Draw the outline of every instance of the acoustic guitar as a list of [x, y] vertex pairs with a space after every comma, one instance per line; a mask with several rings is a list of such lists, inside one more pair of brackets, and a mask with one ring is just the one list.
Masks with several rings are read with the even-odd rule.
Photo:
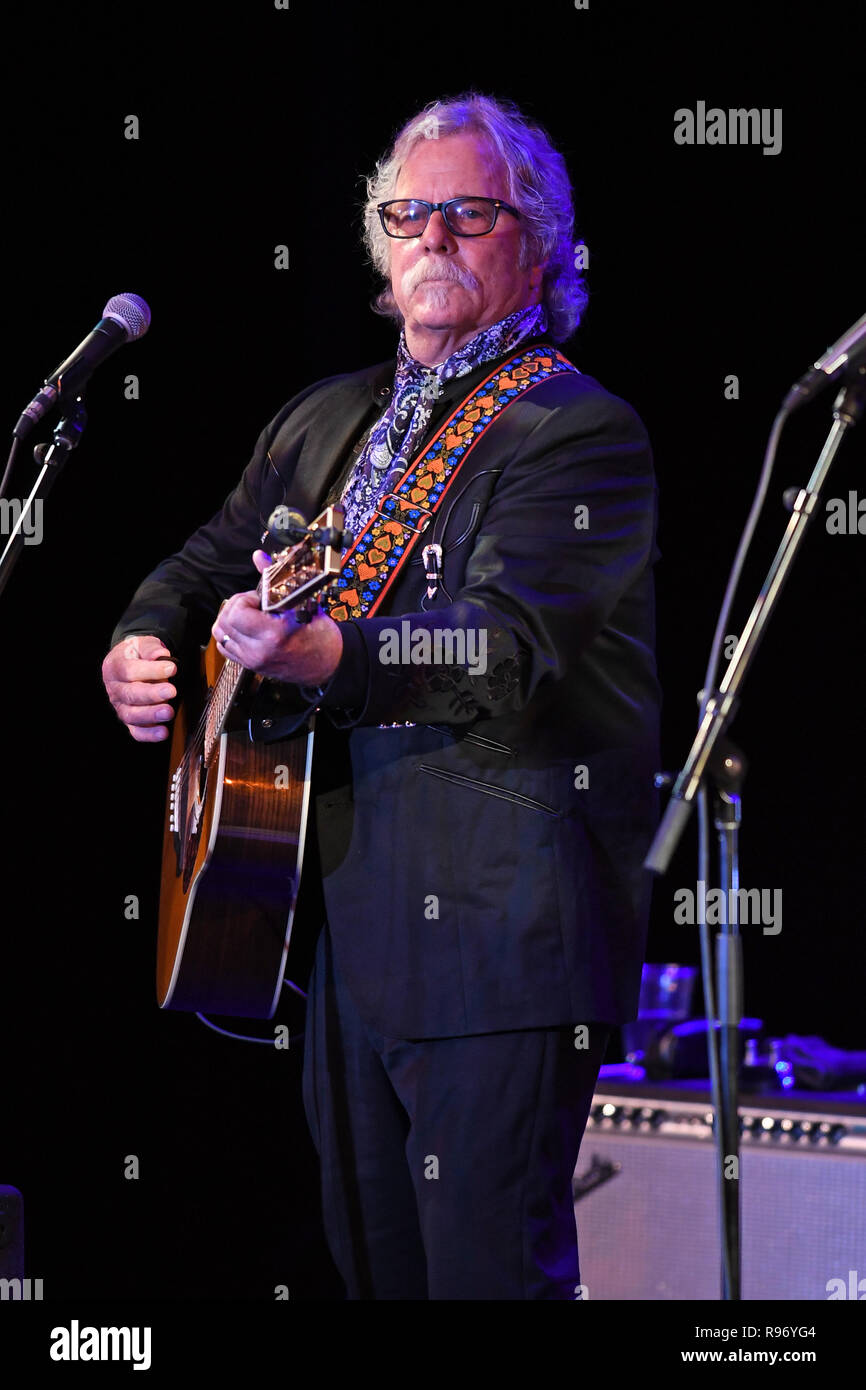
[[[223, 655], [212, 638], [183, 694], [174, 721], [163, 849], [157, 956], [157, 994], [160, 1007], [254, 1018], [272, 1018], [280, 996], [302, 867], [314, 732], [312, 719], [293, 737], [266, 744], [251, 741], [247, 703], [263, 679]], [[343, 515], [341, 507], [328, 507], [261, 575], [257, 591], [265, 613], [295, 608], [300, 619], [313, 617], [317, 593], [339, 573]]]

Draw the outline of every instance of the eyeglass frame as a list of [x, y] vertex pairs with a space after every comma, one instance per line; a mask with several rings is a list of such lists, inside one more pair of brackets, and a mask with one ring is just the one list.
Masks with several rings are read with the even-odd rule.
[[[519, 210], [500, 199], [490, 198], [484, 195], [460, 195], [437, 203], [418, 198], [390, 199], [376, 205], [383, 231], [388, 238], [401, 240], [416, 239], [424, 235], [434, 212], [440, 211], [446, 226], [453, 236], [473, 238], [490, 234], [496, 226], [500, 209], [510, 213], [520, 220], [521, 216]], [[486, 202], [492, 204], [494, 208], [493, 223], [485, 231], [476, 233], [455, 231], [451, 226], [445, 210], [451, 204], [469, 200]], [[426, 207], [428, 211], [427, 221], [419, 232], [406, 236], [402, 236], [388, 231], [385, 225], [384, 209], [395, 203], [415, 203]]]

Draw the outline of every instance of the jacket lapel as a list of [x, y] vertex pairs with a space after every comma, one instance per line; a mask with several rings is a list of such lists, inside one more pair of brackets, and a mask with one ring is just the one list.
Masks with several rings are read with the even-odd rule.
[[353, 446], [364, 431], [385, 409], [388, 398], [380, 396], [384, 384], [393, 379], [394, 365], [387, 364], [364, 382], [337, 383], [330, 393], [328, 413], [319, 412], [315, 425], [307, 428], [286, 500], [311, 519], [318, 513], [332, 483], [337, 476]]

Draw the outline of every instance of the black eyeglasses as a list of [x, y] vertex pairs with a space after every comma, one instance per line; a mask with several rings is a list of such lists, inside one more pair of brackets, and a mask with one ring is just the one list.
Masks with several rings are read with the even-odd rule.
[[519, 219], [520, 212], [500, 199], [463, 196], [436, 203], [418, 199], [389, 200], [376, 206], [383, 229], [390, 238], [414, 238], [423, 235], [433, 211], [440, 210], [448, 228], [454, 235], [464, 237], [485, 235], [495, 227], [500, 208]]

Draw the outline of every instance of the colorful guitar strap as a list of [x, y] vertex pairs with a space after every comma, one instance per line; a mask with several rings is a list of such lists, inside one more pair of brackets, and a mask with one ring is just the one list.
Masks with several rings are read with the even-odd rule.
[[544, 344], [517, 353], [497, 368], [463, 400], [422, 453], [409, 466], [396, 489], [382, 498], [377, 511], [345, 556], [340, 574], [321, 605], [336, 622], [373, 615], [438, 509], [476, 443], [500, 414], [513, 402], [535, 386], [562, 372], [579, 371], [556, 349]]

